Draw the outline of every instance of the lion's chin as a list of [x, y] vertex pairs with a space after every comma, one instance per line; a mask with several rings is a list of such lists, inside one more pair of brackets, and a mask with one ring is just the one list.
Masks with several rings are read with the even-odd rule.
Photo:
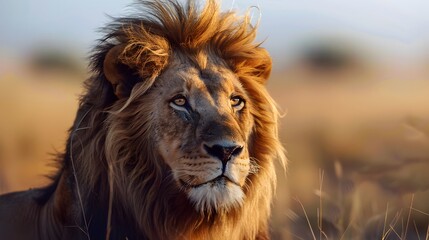
[[224, 179], [214, 182], [209, 182], [198, 186], [190, 188], [188, 192], [188, 196], [190, 200], [194, 205], [195, 209], [202, 214], [209, 214], [213, 212], [227, 212], [234, 208], [237, 208], [241, 206], [244, 200], [245, 196], [243, 191], [240, 186]]

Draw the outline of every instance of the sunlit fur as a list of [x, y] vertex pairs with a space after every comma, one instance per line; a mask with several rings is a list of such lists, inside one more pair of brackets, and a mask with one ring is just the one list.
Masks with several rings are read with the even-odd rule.
[[240, 208], [245, 197], [243, 192], [238, 185], [233, 185], [225, 190], [220, 187], [214, 186], [216, 187], [210, 186], [206, 184], [196, 189], [191, 189], [189, 195], [191, 200], [195, 204], [196, 210], [202, 213], [202, 214], [213, 206], [216, 209], [224, 209], [226, 214], [229, 212], [230, 208]]
[[[63, 194], [56, 198], [56, 208], [65, 220], [94, 236], [104, 236], [91, 226], [104, 226], [109, 218], [112, 236], [121, 236], [121, 227], [128, 229], [122, 234], [130, 239], [189, 239], [266, 239], [269, 235], [268, 221], [270, 214], [270, 207], [276, 183], [274, 162], [277, 158], [285, 166], [283, 150], [278, 138], [277, 125], [278, 111], [265, 86], [271, 70], [271, 60], [266, 50], [254, 43], [256, 30], [249, 22], [249, 16], [241, 17], [232, 12], [221, 13], [217, 1], [209, 0], [203, 7], [190, 0], [185, 5], [173, 0], [155, 1], [140, 1], [135, 5], [141, 10], [136, 17], [117, 19], [105, 29], [107, 35], [97, 46], [91, 62], [93, 75], [86, 83], [86, 92], [81, 99], [76, 119], [72, 128], [62, 166], [52, 187]], [[177, 59], [187, 61], [195, 68], [203, 69], [218, 66], [231, 72], [244, 90], [248, 98], [248, 118], [241, 123], [251, 126], [246, 144], [248, 173], [242, 187], [236, 186], [221, 190], [226, 194], [225, 199], [205, 185], [198, 192], [194, 189], [184, 190], [179, 187], [170, 166], [161, 156], [158, 136], [162, 135], [163, 128], [158, 128], [153, 116], [157, 114], [154, 98], [148, 98], [154, 90], [160, 91], [158, 84], [168, 70], [173, 72]], [[121, 51], [111, 60], [108, 52], [116, 47]], [[170, 139], [167, 143], [171, 144], [184, 139]], [[227, 205], [221, 212], [213, 202], [218, 202], [220, 208]], [[85, 227], [84, 221], [90, 222], [89, 229]], [[208, 208], [214, 210], [209, 214], [204, 214]], [[80, 199], [83, 203], [83, 208], [78, 207]], [[210, 193], [218, 196], [210, 200]], [[74, 207], [65, 207], [72, 201]]]

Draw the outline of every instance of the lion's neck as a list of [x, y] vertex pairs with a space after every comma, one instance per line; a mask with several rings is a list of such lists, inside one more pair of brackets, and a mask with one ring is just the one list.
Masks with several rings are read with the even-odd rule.
[[[58, 236], [51, 238], [48, 237], [43, 239], [105, 239], [108, 227], [108, 216], [109, 210], [108, 199], [109, 199], [108, 192], [103, 190], [107, 187], [100, 179], [94, 189], [90, 190], [85, 186], [81, 186], [78, 191], [78, 185], [72, 171], [63, 170], [55, 183], [56, 187], [55, 191], [41, 209], [40, 214], [43, 223], [40, 229], [49, 229], [50, 232], [42, 233], [42, 236]], [[114, 207], [110, 211], [112, 211], [110, 234], [110, 239], [144, 239], [142, 234], [134, 224], [135, 220], [130, 216], [118, 213], [125, 213], [123, 208]], [[46, 228], [46, 226], [52, 226], [52, 228]]]

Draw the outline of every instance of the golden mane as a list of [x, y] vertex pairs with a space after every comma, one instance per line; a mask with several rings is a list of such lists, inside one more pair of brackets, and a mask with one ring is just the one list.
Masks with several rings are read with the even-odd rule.
[[[222, 13], [216, 0], [208, 0], [204, 7], [198, 7], [195, 0], [189, 0], [184, 6], [175, 0], [142, 0], [137, 3], [141, 10], [138, 17], [123, 18], [117, 19], [105, 29], [107, 33], [96, 48], [91, 61], [93, 76], [85, 82], [86, 92], [81, 98], [78, 112], [67, 143], [67, 149], [61, 160], [61, 167], [53, 184], [45, 189], [37, 200], [41, 205], [53, 202], [55, 210], [64, 224], [76, 225], [82, 230], [81, 235], [72, 235], [97, 239], [107, 235], [112, 239], [127, 237], [131, 239], [264, 239], [269, 238], [268, 227], [270, 207], [276, 184], [276, 175], [274, 169], [274, 160], [278, 159], [285, 166], [283, 149], [279, 141], [277, 125], [278, 113], [275, 103], [264, 87], [271, 70], [271, 59], [266, 50], [255, 43], [256, 27], [251, 26], [248, 16], [240, 17], [231, 11]], [[173, 57], [186, 58], [203, 70], [209, 59], [232, 70], [238, 77], [253, 104], [250, 112], [254, 120], [249, 147], [250, 158], [258, 166], [258, 172], [249, 176], [248, 183], [244, 189], [245, 199], [242, 206], [227, 213], [219, 212], [203, 215], [195, 211], [186, 197], [176, 187], [166, 165], [156, 151], [150, 112], [145, 96], [156, 83], [157, 78], [169, 64]]]

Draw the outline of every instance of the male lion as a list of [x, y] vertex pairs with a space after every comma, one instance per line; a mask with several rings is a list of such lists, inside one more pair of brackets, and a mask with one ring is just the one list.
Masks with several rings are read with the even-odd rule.
[[271, 71], [271, 60], [266, 50], [253, 43], [257, 29], [251, 25], [247, 16], [239, 17], [231, 12], [220, 13], [216, 0], [209, 0], [204, 7], [198, 7], [193, 0], [183, 4], [175, 0], [141, 0], [143, 17], [122, 18], [107, 27], [107, 35], [99, 44], [92, 59], [93, 76], [86, 81], [86, 92], [81, 99], [77, 116], [68, 138], [66, 151], [59, 159], [60, 166], [52, 184], [44, 188], [8, 194], [0, 197], [0, 238], [5, 239], [269, 239], [268, 221], [276, 179], [273, 164], [275, 159], [284, 159], [277, 132], [277, 110], [264, 85]]

